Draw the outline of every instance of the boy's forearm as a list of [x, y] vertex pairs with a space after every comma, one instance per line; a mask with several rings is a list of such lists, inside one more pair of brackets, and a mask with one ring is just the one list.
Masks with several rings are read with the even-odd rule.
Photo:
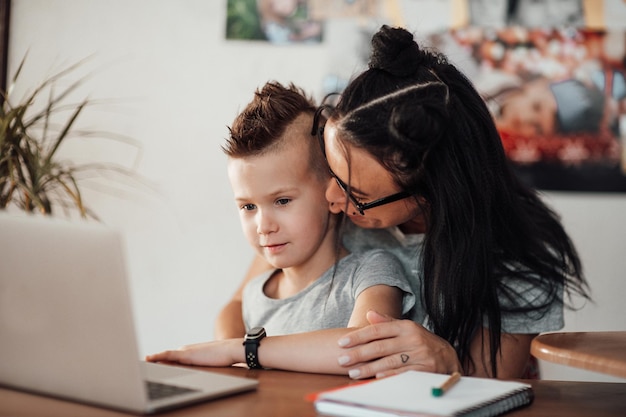
[[[352, 329], [344, 328], [339, 328], [279, 336], [269, 336], [262, 340], [258, 349], [259, 361], [264, 368], [269, 368], [312, 373], [347, 374], [347, 369], [338, 365], [338, 359], [346, 350], [339, 347], [338, 340]], [[245, 363], [245, 359], [242, 354], [241, 360]]]
[[[314, 373], [347, 374], [347, 369], [338, 365], [338, 358], [345, 353], [345, 349], [340, 349], [338, 341], [341, 337], [352, 329], [346, 328], [340, 328], [280, 336], [269, 336], [262, 339], [258, 348], [258, 361], [265, 368]], [[177, 362], [188, 365], [209, 366], [228, 366], [238, 363], [246, 363], [243, 338], [232, 338], [226, 340], [214, 341], [185, 346], [175, 350], [170, 350], [147, 356], [146, 360], [154, 362]]]

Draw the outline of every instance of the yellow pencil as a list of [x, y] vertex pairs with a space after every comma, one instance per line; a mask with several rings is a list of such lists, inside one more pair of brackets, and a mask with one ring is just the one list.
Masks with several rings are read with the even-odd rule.
[[442, 396], [446, 392], [456, 384], [460, 380], [461, 376], [460, 372], [455, 372], [439, 387], [432, 387], [432, 395], [436, 397]]

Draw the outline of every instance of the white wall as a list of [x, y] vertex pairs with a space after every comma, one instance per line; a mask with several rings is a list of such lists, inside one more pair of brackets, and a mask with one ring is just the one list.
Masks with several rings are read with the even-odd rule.
[[[90, 190], [85, 193], [87, 201], [105, 223], [122, 230], [126, 238], [142, 354], [212, 338], [214, 317], [238, 285], [253, 254], [242, 235], [225, 173], [225, 160], [219, 148], [236, 113], [251, 99], [253, 90], [268, 80], [294, 82], [319, 97], [323, 75], [332, 67], [328, 45], [278, 46], [255, 42], [225, 41], [225, 1], [187, 0], [14, 0], [12, 7], [9, 68], [11, 76], [27, 50], [27, 64], [14, 93], [14, 97], [57, 70], [88, 56], [92, 57], [76, 72], [80, 74], [93, 73], [75, 98], [107, 99], [107, 103], [87, 109], [81, 120], [83, 127], [125, 134], [142, 143], [142, 152], [137, 164], [139, 172], [156, 186], [155, 192], [132, 188], [121, 198]], [[595, 301], [574, 313], [568, 311], [566, 330], [626, 330], [622, 298], [626, 291], [626, 236], [626, 195], [610, 195], [550, 193], [545, 196], [561, 215], [583, 257]], [[87, 144], [77, 141], [64, 148], [66, 155], [85, 160], [101, 159], [121, 163], [132, 161], [137, 150], [127, 145], [105, 141]], [[604, 376], [546, 365], [543, 369], [545, 378], [612, 380]], [[425, 22], [429, 12], [428, 3], [423, 1]]]

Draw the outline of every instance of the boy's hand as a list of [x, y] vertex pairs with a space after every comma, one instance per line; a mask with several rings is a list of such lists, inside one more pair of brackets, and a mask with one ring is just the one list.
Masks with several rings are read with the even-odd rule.
[[187, 365], [206, 366], [220, 367], [221, 366], [230, 366], [236, 363], [245, 362], [245, 356], [243, 344], [243, 339], [226, 339], [226, 340], [207, 342], [184, 346], [175, 350], [169, 350], [146, 356], [145, 360], [151, 362], [173, 362]]

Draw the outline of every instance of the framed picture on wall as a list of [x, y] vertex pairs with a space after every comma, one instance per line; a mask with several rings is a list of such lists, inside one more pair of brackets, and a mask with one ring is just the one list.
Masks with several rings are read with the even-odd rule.
[[626, 32], [580, 29], [570, 27], [543, 29], [508, 26], [500, 29], [467, 27], [432, 36], [431, 41], [461, 66], [487, 102], [502, 138], [505, 151], [518, 173], [528, 183], [538, 189], [577, 191], [626, 192]]
[[235, 40], [250, 40], [265, 41], [275, 44], [288, 44], [319, 43], [322, 39], [322, 23], [310, 16], [308, 0], [227, 0], [226, 39]]

